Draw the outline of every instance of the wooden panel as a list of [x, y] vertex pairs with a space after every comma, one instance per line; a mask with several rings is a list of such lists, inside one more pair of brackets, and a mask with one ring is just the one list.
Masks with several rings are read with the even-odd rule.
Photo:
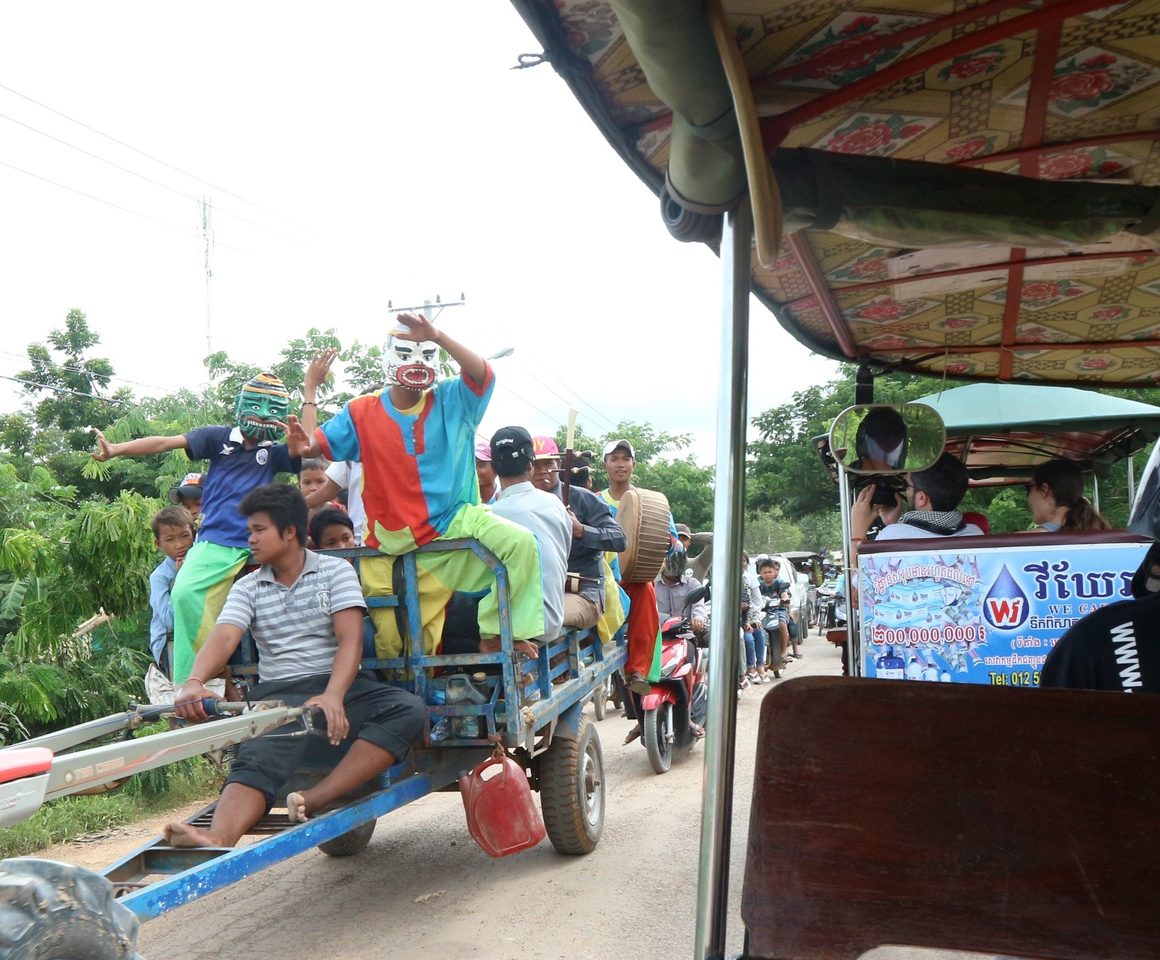
[[763, 701], [742, 907], [754, 957], [798, 960], [844, 960], [886, 943], [992, 952], [1065, 960], [1142, 960], [1160, 955], [1160, 832], [1155, 829], [1160, 800], [1160, 698], [1084, 691], [1028, 690], [807, 676], [774, 687]]

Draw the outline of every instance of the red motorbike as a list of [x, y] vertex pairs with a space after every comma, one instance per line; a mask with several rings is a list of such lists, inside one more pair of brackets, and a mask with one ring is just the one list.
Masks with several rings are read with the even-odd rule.
[[[662, 774], [670, 769], [674, 747], [689, 748], [703, 735], [707, 711], [707, 685], [705, 651], [700, 645], [687, 617], [671, 617], [661, 625], [661, 675], [647, 694], [639, 695], [629, 692], [626, 702], [641, 725], [641, 736], [654, 772]], [[689, 595], [686, 608], [706, 596], [705, 588], [698, 588]]]

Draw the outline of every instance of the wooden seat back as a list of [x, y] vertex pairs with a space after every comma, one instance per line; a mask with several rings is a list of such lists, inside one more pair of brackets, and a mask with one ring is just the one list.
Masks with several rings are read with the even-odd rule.
[[1058, 960], [1143, 960], [1160, 954], [1160, 696], [805, 676], [771, 688], [762, 705], [742, 909], [750, 937], [750, 956], [783, 960], [846, 960], [885, 943], [990, 952]]

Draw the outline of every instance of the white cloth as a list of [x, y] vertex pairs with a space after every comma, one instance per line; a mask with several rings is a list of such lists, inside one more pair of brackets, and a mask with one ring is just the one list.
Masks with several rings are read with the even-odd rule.
[[366, 527], [366, 515], [361, 495], [363, 471], [361, 461], [335, 461], [326, 470], [326, 476], [347, 491], [347, 512], [353, 524], [356, 544], [362, 546]]
[[535, 488], [529, 480], [499, 490], [492, 509], [495, 514], [525, 527], [535, 535], [539, 546], [541, 569], [545, 633], [538, 639], [553, 640], [563, 633], [564, 593], [568, 557], [571, 546], [572, 524], [567, 511], [559, 498], [545, 491]]
[[982, 536], [983, 532], [977, 525], [968, 523], [963, 529], [951, 534], [939, 534], [932, 531], [905, 523], [893, 523], [883, 528], [875, 539], [875, 542], [906, 539], [937, 539], [947, 537]]

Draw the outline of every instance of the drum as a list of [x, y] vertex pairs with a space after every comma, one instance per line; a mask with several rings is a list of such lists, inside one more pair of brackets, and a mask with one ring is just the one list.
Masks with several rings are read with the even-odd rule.
[[657, 491], [629, 487], [619, 502], [616, 517], [626, 535], [626, 549], [619, 554], [622, 580], [628, 582], [650, 582], [658, 575], [671, 545], [669, 530], [670, 513], [667, 498]]

